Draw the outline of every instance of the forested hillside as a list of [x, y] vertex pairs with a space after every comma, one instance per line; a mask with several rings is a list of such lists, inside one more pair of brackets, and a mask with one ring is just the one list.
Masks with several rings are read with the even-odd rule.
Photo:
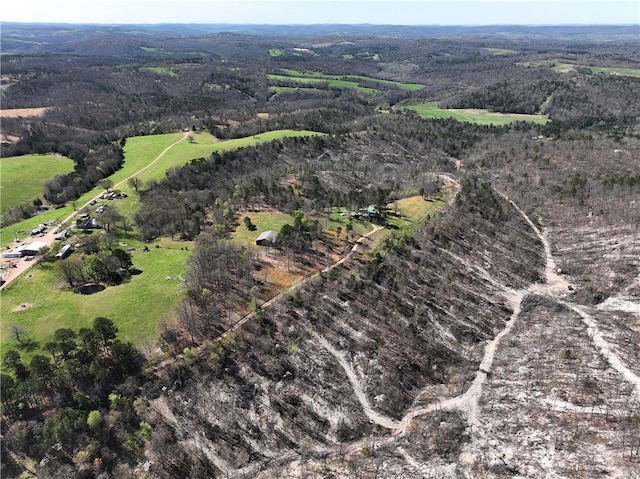
[[[69, 214], [65, 238], [38, 252], [33, 268], [1, 291], [8, 313], [3, 317], [1, 463], [3, 477], [78, 478], [268, 478], [299, 477], [370, 478], [637, 477], [640, 458], [640, 91], [640, 56], [632, 27], [383, 28], [253, 27], [248, 32], [221, 26], [33, 27], [10, 24], [2, 28], [2, 159], [49, 152], [73, 160], [73, 172], [46, 180], [40, 199], [2, 210], [2, 238], [28, 235], [37, 214]], [[80, 308], [68, 308], [69, 324], [34, 334], [35, 315], [48, 317], [43, 296], [29, 293], [29, 280], [67, 301], [91, 287], [85, 303], [103, 308], [90, 325], [79, 322]], [[128, 301], [126, 321], [99, 299], [114, 291]], [[145, 161], [135, 137], [160, 138]], [[130, 316], [156, 328], [153, 341], [143, 338]], [[255, 238], [265, 230], [277, 230], [277, 239], [257, 246]], [[178, 145], [191, 145], [198, 155], [177, 158]], [[65, 241], [73, 247], [70, 258], [54, 258]], [[492, 113], [501, 113], [501, 125], [491, 124]], [[152, 285], [142, 293], [131, 292], [139, 284]], [[164, 158], [171, 167], [153, 171]], [[419, 117], [415, 105], [429, 104]], [[9, 274], [13, 258], [1, 264]], [[162, 298], [165, 309], [150, 308]]]

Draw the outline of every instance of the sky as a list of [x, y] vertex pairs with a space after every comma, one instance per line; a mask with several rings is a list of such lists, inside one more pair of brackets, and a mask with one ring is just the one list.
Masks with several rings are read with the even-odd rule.
[[511, 24], [534, 25], [573, 24], [640, 24], [640, 0], [402, 0], [145, 0], [29, 0], [26, 5], [18, 1], [5, 2], [0, 13], [0, 22], [102, 23], [144, 24], [173, 23], [289, 24], [325, 24], [330, 23], [353, 24], [436, 25], [498, 25]]

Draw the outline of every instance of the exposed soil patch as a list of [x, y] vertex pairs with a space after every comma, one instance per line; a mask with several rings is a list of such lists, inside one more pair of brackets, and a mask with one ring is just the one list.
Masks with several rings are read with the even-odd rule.
[[32, 117], [39, 117], [43, 116], [45, 112], [50, 108], [46, 107], [39, 107], [37, 108], [6, 109], [0, 110], [0, 118], [9, 118]]
[[31, 308], [32, 306], [33, 308], [33, 304], [29, 303], [23, 303], [17, 306], [12, 309], [12, 312], [17, 312], [26, 310]]

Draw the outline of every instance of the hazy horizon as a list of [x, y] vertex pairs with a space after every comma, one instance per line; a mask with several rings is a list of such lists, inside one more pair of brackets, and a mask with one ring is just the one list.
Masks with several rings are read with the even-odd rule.
[[640, 23], [640, 2], [633, 0], [618, 0], [610, 2], [599, 0], [449, 0], [406, 0], [395, 2], [387, 0], [279, 0], [275, 1], [259, 0], [90, 0], [80, 3], [75, 0], [33, 0], [27, 9], [15, 1], [4, 7], [2, 23], [124, 24], [222, 24], [245, 25], [314, 25], [331, 24], [354, 25], [457, 26], [518, 25], [534, 26], [571, 25], [634, 25]]

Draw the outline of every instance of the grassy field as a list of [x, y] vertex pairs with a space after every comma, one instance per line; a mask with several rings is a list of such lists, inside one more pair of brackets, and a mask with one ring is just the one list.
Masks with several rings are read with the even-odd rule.
[[497, 48], [485, 47], [481, 49], [493, 55], [500, 56], [510, 55], [514, 55], [518, 53], [518, 51], [509, 49]]
[[[173, 147], [157, 162], [137, 176], [145, 182], [153, 179], [160, 180], [168, 168], [184, 165], [192, 159], [202, 157], [208, 157], [214, 151], [225, 151], [258, 144], [285, 137], [317, 135], [321, 133], [307, 131], [277, 130], [245, 138], [219, 141], [207, 133], [193, 133], [193, 143], [189, 142], [185, 139]], [[150, 163], [167, 147], [184, 138], [184, 132], [129, 138], [124, 148], [125, 160], [124, 167], [109, 177], [117, 185]], [[39, 224], [51, 220], [61, 220], [73, 212], [73, 203], [79, 206], [89, 201], [103, 190], [97, 187], [81, 196], [78, 200], [58, 210], [53, 210], [0, 230], [0, 247], [4, 248], [11, 243], [16, 236], [21, 238]], [[131, 217], [137, 208], [138, 199], [133, 190], [125, 183], [115, 188], [129, 194], [126, 200], [118, 200], [114, 203], [123, 215]]]
[[354, 81], [338, 80], [315, 78], [297, 77], [282, 75], [269, 74], [268, 77], [270, 80], [283, 81], [291, 81], [308, 85], [327, 83], [329, 88], [348, 89], [354, 89], [360, 92], [368, 94], [375, 94], [380, 93], [380, 90], [366, 87], [361, 87], [358, 82]]
[[45, 181], [57, 175], [72, 172], [74, 165], [73, 160], [50, 154], [48, 155], [27, 155], [0, 159], [0, 212], [22, 202], [30, 202], [38, 198], [42, 198], [42, 193]]
[[607, 67], [602, 67], [580, 64], [564, 60], [553, 59], [522, 63], [525, 66], [546, 66], [551, 68], [558, 73], [566, 73], [574, 71], [578, 68], [587, 68], [594, 74], [616, 75], [640, 78], [640, 68], [629, 68]]
[[161, 75], [165, 75], [174, 78], [178, 76], [173, 70], [168, 67], [144, 67], [140, 69], [143, 71], [148, 71]]
[[[125, 162], [123, 168], [109, 177], [116, 184], [123, 180], [143, 167], [170, 145], [184, 136], [179, 133], [163, 135], [155, 135], [144, 137], [147, 141], [136, 146], [135, 138], [130, 139], [133, 144], [125, 146]], [[4, 248], [17, 236], [22, 238], [38, 224], [54, 220], [60, 221], [74, 211], [74, 204], [78, 206], [84, 204], [103, 190], [97, 187], [83, 195], [75, 201], [71, 202], [61, 209], [52, 209], [47, 212], [19, 223], [0, 229], [0, 246]], [[125, 191], [127, 187], [119, 188]], [[136, 200], [130, 197], [131, 202]], [[118, 208], [122, 204], [118, 202]]]
[[[60, 288], [51, 262], [36, 265], [26, 274], [2, 290], [0, 336], [0, 348], [6, 350], [17, 346], [9, 337], [9, 328], [16, 323], [27, 329], [31, 338], [42, 345], [50, 340], [54, 331], [62, 327], [88, 327], [96, 316], [106, 316], [113, 320], [121, 331], [121, 337], [140, 346], [154, 337], [156, 322], [162, 314], [168, 312], [184, 291], [183, 284], [176, 276], [185, 277], [185, 265], [193, 243], [162, 240], [148, 245], [150, 252], [141, 251], [144, 245], [133, 235], [118, 239], [134, 249], [133, 264], [144, 273], [132, 277], [128, 283], [112, 287], [93, 295], [81, 295]], [[206, 133], [195, 134], [193, 143], [184, 140], [174, 146], [159, 161], [139, 175], [145, 181], [162, 178], [167, 168], [183, 165], [194, 158], [207, 157], [213, 152], [235, 149], [289, 136], [307, 136], [319, 133], [287, 130], [280, 130], [240, 139], [221, 141]], [[125, 167], [110, 177], [116, 184], [147, 165], [166, 148], [182, 138], [182, 133], [130, 138], [125, 147]], [[52, 216], [62, 219], [74, 210], [71, 205], [4, 229], [3, 240], [10, 241], [16, 231], [24, 232]], [[291, 216], [279, 213], [274, 215], [257, 214], [252, 221], [259, 228], [279, 230], [282, 225], [293, 220]], [[113, 204], [125, 215], [131, 217], [138, 207], [138, 197], [126, 183], [119, 190], [130, 193], [126, 199], [115, 200]], [[96, 188], [75, 202], [82, 205], [102, 190]], [[241, 222], [238, 241], [255, 241], [254, 237], [240, 238], [247, 228]], [[140, 314], [140, 304], [144, 305], [144, 314]]]
[[405, 83], [387, 80], [385, 80], [359, 75], [329, 75], [316, 72], [304, 72], [288, 69], [282, 69], [283, 73], [286, 75], [295, 77], [310, 78], [333, 80], [344, 80], [342, 79], [377, 83], [384, 85], [394, 86], [404, 90], [413, 91], [419, 90], [424, 88], [425, 85], [413, 83]]
[[82, 295], [61, 288], [55, 274], [53, 263], [43, 263], [35, 266], [3, 291], [0, 312], [2, 319], [0, 330], [0, 344], [3, 351], [17, 347], [8, 332], [12, 325], [19, 324], [28, 331], [28, 337], [42, 345], [51, 340], [54, 330], [63, 327], [70, 327], [76, 330], [82, 327], [90, 327], [94, 318], [100, 316], [110, 317], [119, 328], [121, 338], [142, 345], [152, 340], [155, 335], [155, 324], [160, 316], [171, 309], [172, 305], [184, 293], [184, 287], [178, 276], [185, 277], [185, 266], [192, 244], [187, 242], [171, 242], [167, 240], [155, 243], [161, 248], [155, 248], [155, 244], [151, 244], [148, 252], [142, 252], [142, 243], [130, 238], [120, 238], [124, 242], [137, 249], [133, 252], [133, 263], [143, 274], [132, 276], [130, 281], [121, 285], [108, 287], [103, 291], [90, 295]]
[[544, 124], [548, 122], [548, 117], [541, 115], [509, 114], [497, 113], [479, 109], [440, 109], [437, 105], [437, 103], [426, 103], [410, 105], [405, 105], [404, 108], [416, 111], [421, 118], [441, 119], [446, 118], [453, 118], [459, 121], [474, 123], [485, 125], [503, 125], [518, 121], [526, 121], [540, 124]]
[[593, 73], [600, 74], [614, 75], [625, 76], [640, 78], [640, 68], [625, 68], [605, 67], [587, 66]]
[[397, 200], [388, 207], [397, 214], [389, 222], [400, 228], [413, 228], [422, 224], [432, 218], [441, 210], [445, 207], [446, 203], [441, 197], [436, 197], [426, 200], [421, 196], [418, 195]]
[[327, 82], [330, 87], [341, 88], [351, 88], [368, 93], [379, 93], [379, 90], [368, 87], [361, 86], [362, 82], [378, 84], [382, 86], [392, 86], [403, 90], [414, 91], [424, 88], [424, 85], [412, 83], [404, 83], [387, 80], [378, 79], [366, 76], [352, 75], [329, 75], [316, 72], [303, 72], [287, 69], [282, 69], [283, 75], [268, 75], [269, 79], [284, 81], [294, 81], [302, 83], [311, 84], [321, 82]]
[[[239, 225], [230, 237], [236, 242], [243, 245], [251, 244], [255, 246], [255, 241], [260, 234], [265, 231], [272, 230], [277, 232], [286, 224], [293, 225], [294, 217], [291, 215], [275, 211], [262, 211], [258, 212], [245, 212], [240, 215], [238, 220]], [[247, 229], [243, 221], [245, 217], [250, 217], [252, 224], [256, 226], [255, 232]]]

